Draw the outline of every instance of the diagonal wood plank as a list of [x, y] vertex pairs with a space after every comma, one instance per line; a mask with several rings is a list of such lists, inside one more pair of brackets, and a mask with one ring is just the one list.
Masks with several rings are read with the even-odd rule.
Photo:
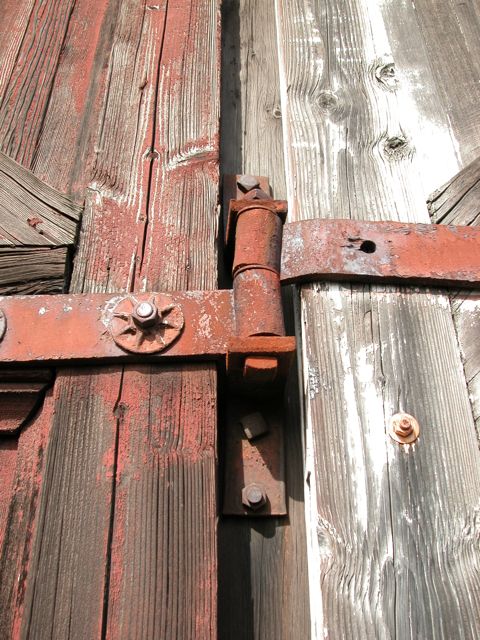
[[34, 174], [0, 152], [0, 246], [18, 247], [24, 245], [39, 245], [53, 246], [74, 244], [77, 232], [77, 225], [81, 217], [82, 207], [37, 178]]
[[[480, 479], [480, 457], [449, 299], [426, 291], [399, 291], [387, 288], [316, 284], [301, 289], [299, 328], [302, 332], [308, 519], [310, 532], [309, 567], [313, 637], [350, 638], [477, 637], [480, 627], [478, 616], [478, 483]], [[364, 0], [290, 3], [277, 0], [283, 116], [290, 207], [296, 218], [339, 217], [428, 221], [425, 201], [429, 192], [458, 169], [457, 153], [439, 90], [429, 74], [429, 60], [412, 5], [395, 3], [395, 22], [389, 22], [392, 4]], [[417, 416], [421, 425], [420, 441], [404, 450], [390, 440], [385, 429], [391, 414], [403, 410]], [[422, 79], [421, 92], [409, 81], [416, 70]], [[405, 70], [396, 60], [409, 60]]]
[[[428, 199], [429, 208], [433, 221], [448, 224], [477, 226], [480, 222], [480, 208], [477, 194], [480, 181], [480, 160], [476, 159], [464, 168], [443, 186], [434, 192]], [[459, 291], [452, 298], [452, 310], [463, 362], [464, 368], [478, 434], [480, 434], [480, 343], [479, 339], [480, 321], [480, 296], [472, 292], [465, 292]]]

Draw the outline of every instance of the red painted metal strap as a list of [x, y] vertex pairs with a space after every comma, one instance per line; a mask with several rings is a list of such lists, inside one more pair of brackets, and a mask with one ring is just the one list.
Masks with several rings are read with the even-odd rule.
[[333, 280], [375, 282], [440, 286], [480, 287], [480, 228], [424, 224], [408, 224], [393, 222], [367, 222], [361, 221], [315, 219], [284, 224], [281, 272], [282, 284], [319, 280]]
[[[3, 325], [3, 337], [0, 341], [0, 364], [25, 363], [54, 364], [60, 361], [88, 362], [129, 361], [161, 358], [194, 358], [213, 359], [226, 354], [228, 341], [234, 333], [234, 319], [232, 292], [228, 290], [217, 291], [122, 295], [103, 294], [43, 296], [20, 296], [0, 298], [0, 309], [3, 316], [0, 320], [0, 339]], [[160, 313], [158, 321], [142, 330], [130, 318], [131, 311], [143, 303], [150, 304], [153, 297]]]

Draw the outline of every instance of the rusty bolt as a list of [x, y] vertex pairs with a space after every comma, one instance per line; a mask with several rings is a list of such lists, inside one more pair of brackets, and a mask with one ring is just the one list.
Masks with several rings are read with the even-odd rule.
[[398, 413], [393, 415], [390, 420], [389, 433], [392, 439], [402, 444], [410, 444], [416, 441], [419, 435], [419, 423], [414, 417], [406, 413]]
[[259, 412], [255, 412], [250, 414], [243, 416], [240, 421], [244, 432], [248, 440], [253, 440], [268, 433], [269, 429], [266, 421], [263, 415]]
[[7, 322], [6, 317], [3, 311], [0, 310], [0, 341], [2, 340], [5, 334], [7, 326]]
[[237, 185], [245, 192], [251, 191], [253, 189], [259, 186], [259, 181], [255, 176], [249, 175], [240, 175], [237, 180]]
[[242, 493], [242, 502], [244, 506], [254, 511], [259, 509], [265, 505], [267, 500], [266, 492], [261, 484], [251, 483], [243, 488]]
[[132, 316], [135, 322], [139, 327], [143, 328], [147, 328], [154, 325], [157, 321], [158, 317], [158, 311], [156, 306], [152, 301], [146, 302], [146, 301], [136, 304], [132, 312]]

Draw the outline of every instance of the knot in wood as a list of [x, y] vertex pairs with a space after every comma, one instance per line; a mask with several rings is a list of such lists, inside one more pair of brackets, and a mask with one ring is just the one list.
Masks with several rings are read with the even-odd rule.
[[399, 83], [396, 73], [395, 63], [391, 57], [386, 57], [383, 59], [381, 58], [376, 61], [374, 69], [374, 74], [376, 79], [381, 86], [388, 91], [395, 92]]
[[339, 100], [336, 94], [329, 90], [324, 90], [319, 93], [318, 99], [318, 103], [321, 109], [326, 113], [331, 113], [338, 109]]

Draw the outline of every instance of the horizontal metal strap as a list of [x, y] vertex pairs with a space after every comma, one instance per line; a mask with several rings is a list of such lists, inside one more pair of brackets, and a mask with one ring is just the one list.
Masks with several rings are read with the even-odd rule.
[[[84, 361], [92, 364], [113, 361], [155, 361], [159, 359], [214, 359], [227, 355], [229, 341], [237, 335], [232, 290], [213, 291], [133, 294], [83, 294], [39, 296], [17, 296], [0, 298], [0, 364], [53, 364]], [[283, 284], [316, 280], [337, 280], [467, 287], [478, 287], [480, 283], [480, 228], [381, 222], [361, 222], [346, 220], [308, 220], [284, 225], [281, 280]]]
[[454, 286], [471, 288], [480, 286], [480, 228], [425, 224], [415, 224], [392, 222], [372, 222], [344, 220], [313, 219], [284, 224], [281, 269], [281, 280], [283, 284], [320, 280], [353, 281], [395, 283], [406, 285]]
[[[129, 324], [118, 310], [152, 298], [152, 294], [113, 295], [109, 294], [45, 295], [4, 297], [0, 298], [0, 308], [5, 326], [0, 345], [0, 364], [24, 363], [47, 364], [88, 361], [92, 364], [113, 361], [127, 362], [140, 360], [176, 359], [214, 359], [226, 354], [228, 341], [235, 332], [232, 291], [228, 290], [172, 293], [167, 296], [159, 293], [158, 297], [172, 301], [173, 313], [183, 314], [183, 322], [172, 328], [166, 325], [172, 312], [169, 308], [165, 314], [165, 330], [160, 333], [147, 330], [144, 341], [136, 347], [136, 342], [140, 332], [126, 330]], [[117, 339], [124, 338], [134, 341], [122, 348], [115, 341], [115, 330]], [[165, 339], [166, 345], [155, 343], [158, 339]], [[148, 349], [158, 347], [163, 350], [152, 352]], [[171, 324], [179, 323], [177, 316]]]

